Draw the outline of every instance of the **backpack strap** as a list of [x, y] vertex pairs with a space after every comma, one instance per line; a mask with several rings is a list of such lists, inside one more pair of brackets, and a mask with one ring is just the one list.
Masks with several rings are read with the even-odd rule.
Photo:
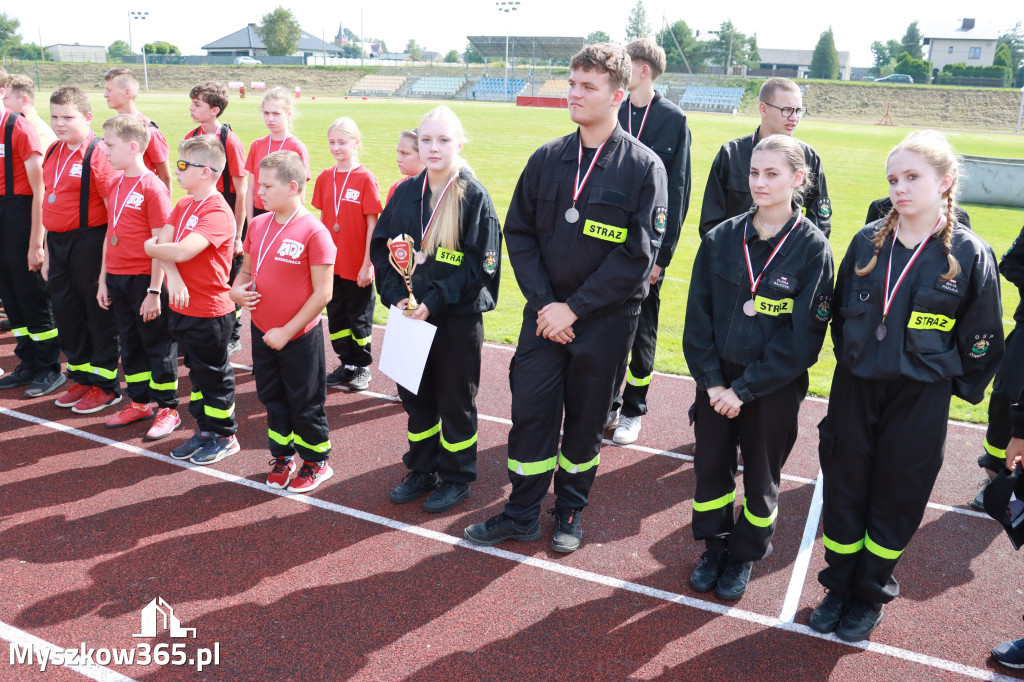
[[14, 172], [13, 149], [13, 133], [16, 120], [19, 114], [10, 110], [6, 123], [4, 131], [4, 146], [5, 197], [14, 197]]
[[94, 149], [101, 140], [99, 137], [94, 137], [90, 142], [83, 156], [83, 161], [81, 181], [80, 202], [80, 229], [88, 228], [88, 218], [91, 166], [91, 159]]

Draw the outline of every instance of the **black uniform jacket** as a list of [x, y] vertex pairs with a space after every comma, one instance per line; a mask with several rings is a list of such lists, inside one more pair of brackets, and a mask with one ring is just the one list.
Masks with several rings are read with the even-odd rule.
[[[704, 193], [699, 229], [701, 237], [724, 220], [747, 212], [753, 204], [749, 186], [749, 170], [753, 148], [760, 139], [759, 128], [751, 135], [735, 139], [722, 146], [712, 165]], [[814, 183], [807, 189], [802, 202], [806, 209], [806, 216], [812, 220], [826, 237], [830, 235], [832, 209], [820, 160], [815, 151], [809, 146], [801, 142], [804, 148], [806, 165], [813, 176]]]
[[[877, 220], [886, 218], [893, 207], [892, 201], [888, 196], [871, 202], [864, 224], [869, 224]], [[955, 209], [957, 219], [960, 224], [970, 229], [970, 219], [968, 214], [961, 206], [957, 205]]]
[[961, 224], [955, 228], [950, 252], [959, 261], [962, 272], [947, 283], [939, 278], [949, 269], [940, 238], [930, 238], [897, 292], [885, 322], [886, 336], [882, 341], [876, 340], [876, 330], [882, 319], [886, 277], [892, 253], [892, 270], [890, 292], [915, 251], [888, 237], [879, 254], [873, 271], [858, 277], [854, 268], [868, 264], [873, 252], [873, 236], [881, 221], [863, 227], [854, 237], [839, 269], [834, 297], [837, 310], [831, 328], [837, 362], [859, 378], [888, 381], [909, 380], [927, 383], [953, 379], [953, 394], [977, 405], [984, 397], [985, 389], [997, 370], [1004, 351], [1000, 289], [996, 258], [990, 246]]
[[[580, 319], [597, 314], [637, 315], [649, 287], [649, 277], [667, 217], [666, 176], [663, 164], [654, 153], [617, 126], [603, 147], [576, 205], [581, 215], [575, 224], [567, 221], [564, 214], [571, 207], [578, 164], [579, 132], [548, 142], [532, 154], [517, 184], [505, 222], [504, 232], [509, 256], [518, 283], [527, 301], [526, 310], [535, 313], [551, 302], [565, 302]], [[588, 164], [585, 156], [580, 179], [586, 174]]]
[[1024, 326], [1024, 228], [1009, 249], [1004, 255], [999, 266], [1000, 273], [1013, 285], [1018, 289], [1021, 299], [1014, 313], [1014, 321], [1017, 326]]
[[[413, 291], [416, 298], [427, 307], [431, 315], [481, 313], [494, 309], [498, 298], [501, 251], [501, 227], [489, 194], [470, 172], [464, 169], [459, 176], [465, 183], [465, 194], [460, 211], [462, 229], [458, 250], [453, 252], [428, 254], [426, 262], [416, 267], [412, 277]], [[388, 307], [407, 297], [408, 293], [403, 279], [389, 263], [387, 240], [404, 233], [413, 237], [416, 249], [420, 250], [421, 226], [427, 224], [431, 214], [431, 191], [428, 185], [421, 201], [421, 194], [426, 171], [420, 175], [400, 184], [382, 212], [372, 235], [370, 252], [381, 302]]]
[[[627, 99], [619, 108], [619, 123], [623, 130], [629, 130], [629, 118], [632, 110], [632, 132], [642, 143], [656, 153], [666, 167], [668, 188], [667, 223], [655, 264], [665, 269], [670, 264], [689, 205], [691, 190], [691, 169], [690, 154], [691, 138], [685, 114], [680, 108], [656, 92], [648, 106], [643, 108], [632, 107]], [[643, 121], [642, 138], [640, 128]]]
[[[827, 330], [833, 286], [833, 257], [828, 241], [816, 226], [796, 209], [790, 221], [770, 240], [761, 239], [747, 214], [730, 218], [710, 231], [699, 245], [691, 278], [683, 338], [684, 354], [691, 374], [701, 389], [722, 385], [730, 386], [744, 403], [776, 391], [802, 374], [816, 362]], [[747, 243], [755, 280], [774, 250], [786, 235], [790, 234], [759, 281], [755, 299], [757, 314], [749, 317], [741, 308], [753, 295], [743, 247]], [[743, 367], [741, 376], [729, 384], [722, 363]]]

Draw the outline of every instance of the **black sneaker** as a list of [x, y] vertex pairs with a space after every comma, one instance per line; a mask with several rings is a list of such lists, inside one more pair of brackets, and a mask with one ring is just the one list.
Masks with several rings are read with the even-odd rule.
[[884, 605], [865, 602], [851, 599], [849, 609], [842, 618], [835, 632], [840, 639], [850, 642], [862, 641], [868, 638], [881, 621], [884, 614]]
[[12, 327], [9, 318], [4, 318], [0, 320], [0, 331], [11, 331]]
[[203, 435], [198, 427], [192, 436], [183, 444], [175, 448], [169, 453], [172, 458], [180, 460], [189, 459], [194, 454], [200, 450], [211, 437]]
[[347, 384], [355, 371], [342, 364], [326, 376], [326, 385], [330, 387], [334, 387]]
[[715, 594], [719, 599], [731, 601], [741, 598], [745, 592], [751, 576], [753, 561], [742, 562], [735, 559], [730, 556], [727, 560], [715, 588]]
[[401, 483], [391, 491], [390, 496], [391, 501], [397, 504], [404, 504], [413, 501], [419, 497], [424, 493], [434, 489], [437, 485], [437, 478], [436, 473], [423, 473], [414, 471], [410, 471], [403, 479]]
[[1015, 669], [1024, 669], [1024, 638], [1013, 641], [1007, 641], [999, 644], [991, 650], [991, 655], [994, 660], [1003, 665]]
[[485, 522], [472, 525], [464, 529], [464, 537], [472, 543], [482, 546], [493, 546], [507, 540], [516, 540], [522, 542], [531, 542], [539, 539], [541, 534], [539, 519], [535, 519], [527, 527], [520, 527], [509, 517], [502, 513], [489, 519]]
[[66, 382], [66, 376], [59, 371], [51, 370], [44, 370], [35, 376], [23, 395], [28, 398], [35, 398], [50, 394]]
[[13, 372], [0, 377], [0, 389], [16, 388], [30, 385], [35, 378], [36, 372], [23, 365], [19, 365]]
[[691, 588], [700, 593], [707, 593], [714, 589], [718, 581], [725, 563], [728, 557], [727, 549], [708, 549], [702, 555], [699, 563], [692, 573], [689, 582]]
[[442, 482], [427, 498], [423, 503], [423, 507], [425, 511], [433, 513], [438, 513], [446, 511], [454, 507], [460, 502], [465, 499], [470, 495], [470, 486], [466, 483]]
[[556, 525], [552, 541], [552, 550], [561, 553], [572, 553], [580, 547], [583, 535], [581, 518], [582, 508], [566, 509], [550, 509], [551, 514], [555, 517]]
[[367, 367], [359, 367], [353, 370], [348, 382], [348, 386], [351, 391], [361, 391], [367, 389], [371, 379], [371, 375]]
[[829, 592], [812, 611], [809, 621], [809, 627], [817, 632], [825, 634], [835, 631], [849, 607], [849, 602], [845, 597]]

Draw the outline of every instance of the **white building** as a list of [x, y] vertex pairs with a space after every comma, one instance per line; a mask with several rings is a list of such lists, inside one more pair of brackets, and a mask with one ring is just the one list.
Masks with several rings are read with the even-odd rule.
[[46, 47], [46, 51], [50, 60], [58, 62], [101, 63], [106, 62], [106, 47], [99, 45], [83, 45], [76, 43], [74, 44], [57, 44]]
[[959, 24], [951, 22], [926, 26], [923, 32], [923, 43], [928, 49], [927, 58], [935, 68], [941, 70], [945, 64], [963, 63], [969, 66], [989, 66], [993, 65], [999, 32], [995, 25], [987, 22], [981, 23], [972, 18], [964, 18]]

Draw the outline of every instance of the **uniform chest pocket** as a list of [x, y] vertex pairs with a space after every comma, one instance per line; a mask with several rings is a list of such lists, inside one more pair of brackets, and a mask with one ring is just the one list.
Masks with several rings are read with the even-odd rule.
[[851, 289], [845, 298], [838, 312], [843, 319], [849, 319], [863, 315], [866, 311], [869, 303], [874, 295], [874, 286], [869, 283], [864, 283], [858, 288]]
[[[553, 231], [559, 219], [559, 209], [558, 200], [561, 183], [557, 181], [546, 181], [542, 179], [537, 195], [536, 222], [535, 229], [541, 233], [549, 233]], [[563, 213], [570, 205], [561, 207]]]
[[954, 333], [957, 310], [963, 294], [932, 288], [921, 288], [914, 292], [906, 333], [906, 350], [921, 353], [938, 353], [952, 350], [955, 342]]
[[636, 207], [637, 201], [636, 197], [608, 187], [595, 186], [588, 199], [583, 215], [587, 222], [592, 221], [607, 226], [624, 230], [628, 228], [629, 220]]
[[744, 266], [741, 262], [735, 261], [717, 255], [712, 257], [710, 265], [711, 273], [737, 286], [741, 286], [746, 285], [749, 292], [749, 283], [745, 281], [746, 277]]

